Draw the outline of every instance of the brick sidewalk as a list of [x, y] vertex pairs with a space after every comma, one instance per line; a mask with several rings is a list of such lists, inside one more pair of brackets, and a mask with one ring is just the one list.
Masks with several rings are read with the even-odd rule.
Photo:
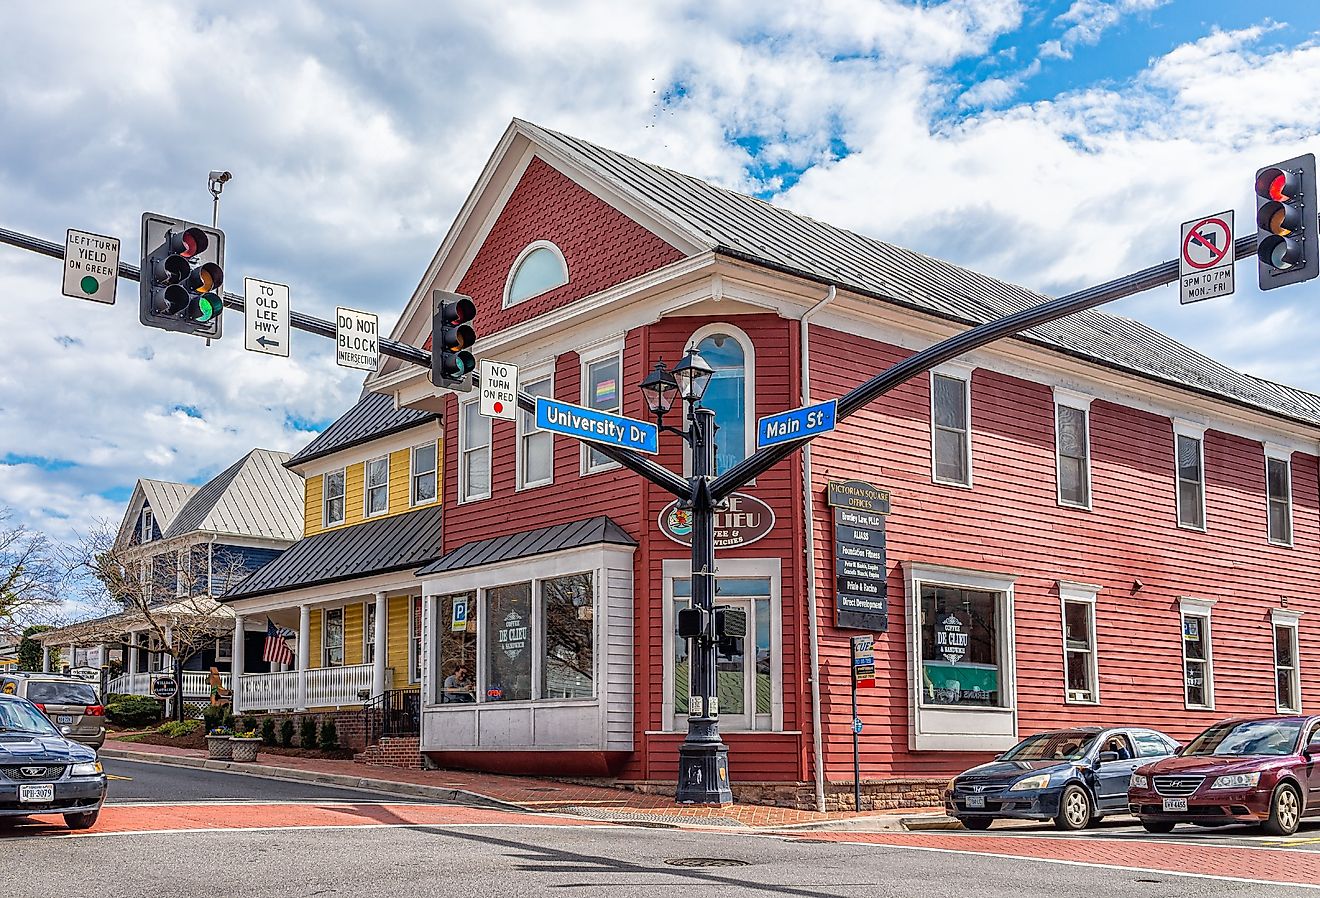
[[[748, 827], [771, 827], [882, 816], [847, 812], [819, 812], [745, 804], [717, 807], [693, 807], [680, 805], [667, 796], [640, 793], [620, 788], [577, 784], [554, 780], [453, 770], [426, 771], [367, 766], [345, 761], [272, 755], [259, 758], [259, 763], [242, 765], [255, 774], [278, 776], [281, 771], [297, 771], [303, 774], [325, 774], [398, 785], [413, 785], [458, 789], [531, 811], [545, 812], [576, 808], [613, 813], [608, 816], [653, 816], [657, 818], [682, 818], [699, 824], [703, 819], [731, 820]], [[110, 740], [105, 743], [106, 749], [201, 760], [207, 758], [205, 750]], [[886, 811], [883, 816], [939, 812], [943, 808], [917, 808]]]

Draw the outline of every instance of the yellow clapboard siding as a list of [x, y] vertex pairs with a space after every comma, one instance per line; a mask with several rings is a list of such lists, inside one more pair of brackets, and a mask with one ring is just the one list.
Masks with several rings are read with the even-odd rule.
[[353, 665], [362, 663], [363, 657], [363, 626], [364, 614], [363, 605], [358, 602], [345, 606], [345, 630], [344, 661], [345, 665]]
[[313, 609], [310, 615], [308, 649], [309, 669], [322, 667], [322, 640], [324, 611], [317, 609]]
[[310, 536], [320, 532], [323, 528], [323, 511], [322, 506], [324, 479], [322, 475], [317, 475], [305, 481], [305, 511], [304, 536]]
[[364, 481], [365, 463], [355, 463], [347, 466], [345, 476], [345, 525], [350, 526], [361, 523], [365, 520], [364, 507]]
[[389, 502], [388, 513], [393, 514], [408, 510], [410, 501], [411, 449], [404, 449], [389, 454]]
[[409, 597], [396, 596], [388, 598], [387, 615], [387, 664], [393, 671], [393, 685], [396, 689], [408, 686], [409, 623], [411, 601]]

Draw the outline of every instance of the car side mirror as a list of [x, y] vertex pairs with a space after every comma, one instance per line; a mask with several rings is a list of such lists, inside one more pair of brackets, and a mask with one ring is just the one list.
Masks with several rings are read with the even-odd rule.
[[1098, 762], [1101, 764], [1111, 763], [1119, 760], [1119, 753], [1112, 751], [1101, 751], [1098, 757]]

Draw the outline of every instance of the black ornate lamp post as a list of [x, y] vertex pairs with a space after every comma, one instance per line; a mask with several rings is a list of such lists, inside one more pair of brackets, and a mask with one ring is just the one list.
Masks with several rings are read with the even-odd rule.
[[[689, 444], [692, 454], [692, 474], [687, 502], [692, 515], [691, 576], [691, 613], [680, 620], [680, 635], [689, 639], [689, 715], [687, 736], [680, 749], [676, 800], [687, 803], [720, 804], [732, 802], [727, 747], [719, 736], [715, 617], [713, 611], [714, 593], [714, 504], [708, 487], [715, 474], [715, 412], [699, 405], [714, 371], [695, 350], [688, 350], [686, 356], [670, 371], [661, 360], [640, 385], [650, 411], [654, 414], [661, 429], [679, 436]], [[671, 410], [676, 396], [686, 404], [688, 428], [684, 430], [664, 425], [663, 416]]]

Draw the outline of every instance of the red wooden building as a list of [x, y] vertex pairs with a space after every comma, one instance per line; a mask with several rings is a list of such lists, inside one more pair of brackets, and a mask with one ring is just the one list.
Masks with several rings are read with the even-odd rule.
[[[751, 621], [741, 655], [721, 657], [720, 719], [738, 798], [835, 806], [853, 793], [848, 639], [860, 631], [836, 627], [836, 527], [824, 493], [829, 482], [861, 480], [891, 492], [885, 535], [888, 629], [875, 634], [877, 685], [860, 696], [863, 787], [878, 806], [930, 801], [951, 774], [1035, 731], [1073, 723], [1151, 724], [1182, 740], [1223, 716], [1298, 708], [1317, 686], [1314, 582], [1320, 565], [1319, 397], [1236, 372], [1134, 321], [1092, 311], [987, 348], [905, 384], [746, 487], [738, 523], [765, 535], [718, 549], [718, 602], [745, 608]], [[640, 382], [652, 366], [696, 347], [717, 370], [706, 403], [717, 410], [720, 471], [753, 450], [757, 417], [837, 396], [916, 349], [1044, 298], [1001, 281], [840, 229], [519, 120], [510, 125], [392, 334], [420, 346], [430, 336], [432, 288], [468, 293], [477, 303], [478, 356], [518, 364], [524, 390], [643, 419]], [[367, 387], [444, 415], [444, 557], [423, 570], [423, 750], [438, 762], [498, 770], [606, 775], [670, 789], [686, 722], [686, 647], [674, 637], [674, 610], [686, 603], [689, 550], [660, 528], [672, 497], [571, 439], [476, 414], [475, 394], [437, 396], [424, 371], [391, 360]], [[682, 442], [662, 435], [659, 462], [684, 470]]]

